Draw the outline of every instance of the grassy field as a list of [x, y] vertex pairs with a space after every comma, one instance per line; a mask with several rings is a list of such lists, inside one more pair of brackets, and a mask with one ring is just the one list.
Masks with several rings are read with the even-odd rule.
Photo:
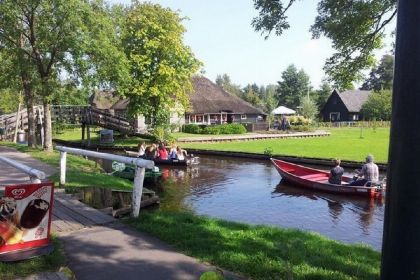
[[209, 150], [230, 151], [258, 153], [264, 153], [265, 150], [269, 150], [275, 155], [285, 155], [309, 157], [320, 158], [340, 158], [344, 160], [364, 161], [366, 154], [373, 154], [376, 160], [382, 163], [386, 163], [388, 158], [389, 132], [389, 128], [378, 128], [374, 131], [373, 129], [364, 128], [362, 132], [362, 138], [360, 128], [338, 128], [336, 129], [330, 129], [331, 136], [327, 137], [292, 139], [277, 139], [212, 143], [194, 143], [182, 144], [183, 148], [189, 148]]
[[380, 254], [367, 246], [361, 245], [346, 245], [326, 238], [318, 234], [286, 229], [264, 226], [254, 226], [203, 217], [185, 213], [170, 213], [158, 211], [153, 213], [143, 212], [139, 218], [127, 221], [130, 225], [141, 231], [147, 232], [167, 242], [188, 255], [254, 279], [324, 279], [328, 280], [355, 279], [379, 279]]
[[[273, 155], [283, 155], [298, 156], [320, 158], [340, 158], [344, 160], [363, 161], [367, 154], [373, 154], [376, 160], [381, 163], [386, 163], [388, 158], [389, 132], [389, 128], [377, 128], [374, 130], [371, 128], [363, 128], [363, 131], [359, 128], [334, 128], [328, 130], [332, 135], [328, 137], [293, 139], [279, 139], [225, 142], [215, 143], [188, 143], [182, 144], [182, 148], [188, 148], [208, 150], [229, 151], [259, 153], [263, 153], [270, 150]], [[76, 141], [80, 140], [80, 131], [74, 130], [68, 130], [63, 133], [55, 137], [58, 139], [72, 141]], [[135, 146], [144, 139], [136, 137], [131, 137], [126, 139], [117, 138], [115, 142], [115, 146]], [[201, 135], [181, 133], [174, 133], [173, 136], [177, 138], [186, 137], [190, 137], [209, 136], [207, 135]]]

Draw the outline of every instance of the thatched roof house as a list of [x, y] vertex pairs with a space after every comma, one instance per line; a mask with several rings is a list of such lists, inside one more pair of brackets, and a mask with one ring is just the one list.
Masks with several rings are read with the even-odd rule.
[[254, 123], [260, 121], [265, 121], [266, 115], [261, 109], [257, 108], [233, 94], [228, 93], [221, 87], [204, 77], [200, 76], [192, 77], [193, 91], [190, 98], [190, 109], [185, 113], [186, 123], [211, 124], [238, 122], [250, 122]]
[[96, 92], [90, 96], [89, 101], [90, 105], [96, 108], [101, 109], [108, 110], [121, 98], [113, 91], [98, 91]]
[[364, 90], [349, 90], [341, 92], [334, 90], [328, 99], [321, 112], [324, 121], [357, 121], [362, 119], [363, 117], [360, 111], [363, 105], [368, 99], [371, 92]]

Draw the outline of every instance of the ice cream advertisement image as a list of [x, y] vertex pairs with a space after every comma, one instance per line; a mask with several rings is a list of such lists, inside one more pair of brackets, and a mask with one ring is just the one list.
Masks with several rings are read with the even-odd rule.
[[32, 184], [16, 186], [9, 186], [5, 187], [4, 197], [0, 197], [0, 254], [12, 250], [16, 250], [41, 246], [48, 243], [51, 218], [51, 212], [53, 189], [52, 183], [42, 183], [40, 184]]

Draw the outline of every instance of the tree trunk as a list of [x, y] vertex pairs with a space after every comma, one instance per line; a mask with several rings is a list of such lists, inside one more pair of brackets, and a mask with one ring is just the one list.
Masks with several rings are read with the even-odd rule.
[[51, 105], [48, 101], [44, 101], [44, 150], [48, 152], [52, 152], [53, 151], [52, 138], [52, 131], [51, 112]]
[[28, 119], [28, 146], [32, 148], [35, 148], [37, 144], [36, 141], [36, 122], [35, 118], [34, 101], [34, 96], [30, 86], [26, 86], [25, 84], [29, 83], [29, 81], [25, 82], [22, 74], [22, 79], [24, 90], [25, 101], [27, 109]]

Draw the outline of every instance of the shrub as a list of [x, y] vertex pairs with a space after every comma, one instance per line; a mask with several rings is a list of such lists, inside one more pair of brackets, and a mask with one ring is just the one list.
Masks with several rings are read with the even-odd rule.
[[219, 126], [208, 126], [206, 127], [202, 130], [203, 135], [204, 134], [211, 134], [215, 135], [220, 134], [220, 130]]
[[245, 127], [241, 124], [237, 123], [233, 123], [231, 124], [226, 124], [220, 125], [218, 126], [220, 130], [220, 134], [244, 134], [247, 132]]
[[263, 153], [265, 153], [263, 154], [271, 157], [273, 154], [273, 148], [271, 147], [266, 147], [268, 148], [265, 148]]
[[156, 127], [153, 131], [153, 141], [156, 142], [160, 143], [161, 142], [171, 144], [177, 141], [176, 140], [170, 133], [170, 130], [165, 128], [166, 127], [158, 126], [160, 127]]
[[290, 128], [291, 131], [313, 131], [313, 128], [311, 126], [307, 125], [292, 125]]
[[201, 133], [201, 129], [198, 125], [194, 124], [187, 124], [183, 126], [183, 132], [188, 133], [196, 134], [200, 134]]

